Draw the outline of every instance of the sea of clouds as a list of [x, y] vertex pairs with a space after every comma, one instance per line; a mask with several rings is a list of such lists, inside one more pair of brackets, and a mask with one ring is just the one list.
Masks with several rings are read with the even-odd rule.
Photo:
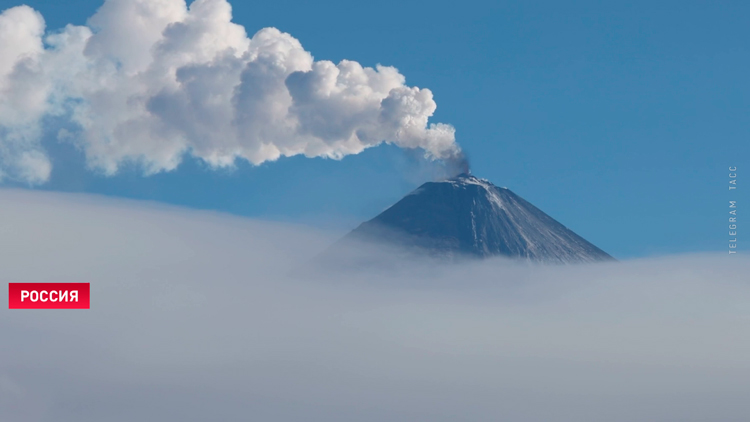
[[[92, 196], [0, 190], [0, 282], [91, 282], [91, 310], [0, 310], [0, 420], [5, 422], [202, 421], [571, 421], [744, 421], [750, 413], [750, 263], [745, 256], [697, 255], [650, 258], [598, 265], [537, 267], [496, 260], [449, 265], [417, 260], [381, 271], [315, 267], [308, 264], [339, 236], [299, 226]], [[0, 302], [7, 303], [7, 290], [1, 290]]]

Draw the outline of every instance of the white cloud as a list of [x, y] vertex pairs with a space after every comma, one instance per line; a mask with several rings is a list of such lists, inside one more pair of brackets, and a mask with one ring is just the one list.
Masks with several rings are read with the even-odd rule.
[[427, 123], [437, 107], [430, 90], [406, 86], [404, 77], [395, 68], [379, 65], [372, 69], [346, 59], [338, 64], [327, 61], [315, 61], [296, 39], [273, 28], [264, 28], [249, 39], [244, 28], [231, 21], [231, 6], [224, 0], [196, 0], [188, 8], [183, 0], [108, 0], [89, 20], [87, 27], [69, 25], [60, 32], [49, 35], [43, 48], [44, 21], [38, 13], [26, 6], [5, 10], [0, 17], [0, 109], [0, 167], [8, 176], [34, 183], [45, 181], [49, 174], [20, 160], [22, 152], [32, 152], [34, 157], [46, 156], [39, 143], [41, 118], [47, 114], [66, 115], [79, 130], [74, 137], [93, 168], [114, 175], [123, 162], [139, 162], [147, 173], [173, 170], [187, 153], [219, 167], [232, 165], [239, 158], [257, 164], [289, 155], [340, 158], [386, 141], [407, 148], [422, 148], [432, 158], [449, 159], [460, 153], [451, 125]]
[[40, 14], [27, 6], [19, 6], [6, 10], [0, 14], [0, 180], [10, 174], [16, 175], [32, 184], [49, 176], [49, 161], [41, 150], [39, 142], [40, 131], [38, 121], [46, 111], [46, 103], [49, 90], [48, 82], [44, 79], [41, 60], [44, 54], [44, 50], [41, 38], [44, 32], [44, 20]]
[[750, 265], [746, 257], [704, 256], [671, 257], [600, 265], [561, 267], [523, 267], [497, 261], [451, 266], [404, 263], [404, 268], [383, 273], [332, 270], [328, 272], [304, 271], [301, 278], [288, 272], [327, 246], [333, 237], [301, 228], [228, 216], [84, 196], [0, 190], [0, 281], [75, 281], [92, 282], [92, 309], [85, 311], [0, 311], [0, 420], [69, 422], [150, 420], [393, 421], [513, 420], [527, 421], [741, 420], [749, 413], [750, 376], [750, 287], [746, 278]]

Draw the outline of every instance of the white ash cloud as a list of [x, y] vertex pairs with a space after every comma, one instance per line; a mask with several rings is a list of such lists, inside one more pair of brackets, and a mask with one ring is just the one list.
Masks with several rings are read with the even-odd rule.
[[125, 163], [138, 163], [147, 174], [175, 169], [187, 153], [217, 167], [232, 166], [238, 158], [257, 164], [292, 155], [341, 158], [387, 141], [404, 148], [421, 148], [429, 158], [450, 160], [460, 152], [452, 125], [428, 122], [437, 108], [431, 90], [409, 86], [396, 68], [387, 66], [365, 67], [354, 61], [316, 61], [297, 39], [274, 28], [264, 28], [249, 38], [243, 26], [232, 22], [231, 5], [225, 0], [196, 0], [188, 8], [184, 0], [107, 0], [85, 26], [70, 25], [46, 36], [43, 16], [26, 5], [7, 9], [0, 16], [0, 175], [34, 184], [49, 180], [51, 162], [40, 142], [44, 116], [65, 116], [75, 131], [64, 130], [64, 142], [72, 142], [83, 151], [91, 168], [112, 175]]

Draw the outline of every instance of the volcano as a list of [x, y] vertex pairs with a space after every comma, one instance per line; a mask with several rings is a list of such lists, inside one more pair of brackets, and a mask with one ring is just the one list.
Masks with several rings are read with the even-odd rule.
[[532, 261], [555, 263], [576, 263], [614, 260], [610, 255], [584, 239], [530, 203], [506, 188], [497, 187], [488, 181], [468, 174], [463, 174], [443, 181], [425, 183], [376, 217], [362, 224], [347, 235], [339, 243], [340, 247], [351, 241], [386, 244], [411, 250], [422, 250], [432, 255], [448, 257], [472, 257], [483, 258], [501, 256]]

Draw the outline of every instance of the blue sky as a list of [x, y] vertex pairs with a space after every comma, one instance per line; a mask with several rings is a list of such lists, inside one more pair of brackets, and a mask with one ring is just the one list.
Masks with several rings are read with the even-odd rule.
[[[407, 85], [431, 88], [438, 106], [433, 121], [454, 124], [458, 143], [468, 152], [474, 174], [511, 189], [615, 257], [624, 258], [696, 251], [727, 251], [727, 200], [748, 198], [742, 190], [730, 199], [728, 192], [728, 166], [739, 166], [741, 187], [749, 157], [750, 100], [748, 16], [750, 5], [744, 2], [620, 2], [460, 2], [412, 2], [276, 1], [272, 2], [234, 2], [234, 21], [244, 26], [249, 34], [269, 25], [294, 35], [317, 60], [356, 60], [366, 66], [392, 65], [406, 76]], [[373, 216], [430, 177], [430, 166], [414, 154], [388, 145], [338, 160], [292, 157], [254, 167], [241, 161], [234, 171], [215, 171], [190, 158], [175, 171], [144, 178], [137, 169], [126, 169], [109, 178], [86, 170], [81, 153], [47, 138], [45, 142], [54, 166], [51, 181], [36, 189], [85, 192], [152, 200], [261, 218], [305, 223], [344, 231]], [[70, 23], [84, 24], [100, 5], [100, 1], [26, 1], [43, 15], [51, 31]], [[0, 0], [1, 10], [21, 3]]]

